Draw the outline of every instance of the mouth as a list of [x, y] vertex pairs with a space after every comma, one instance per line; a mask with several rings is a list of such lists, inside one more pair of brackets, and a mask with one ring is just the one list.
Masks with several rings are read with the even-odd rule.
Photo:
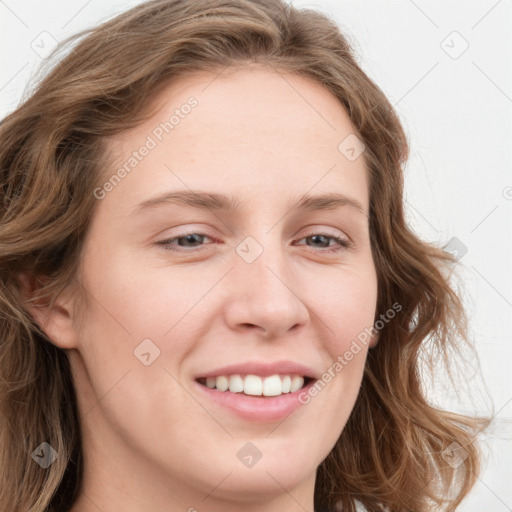
[[231, 375], [222, 375], [196, 378], [196, 382], [205, 387], [223, 393], [236, 394], [259, 398], [271, 398], [298, 392], [306, 387], [316, 379], [305, 375], [293, 374], [275, 374], [267, 376], [262, 376], [254, 374], [233, 374]]
[[254, 360], [229, 365], [196, 374], [193, 382], [198, 396], [213, 407], [219, 407], [231, 417], [233, 415], [246, 422], [257, 423], [270, 423], [283, 420], [295, 411], [304, 405], [301, 395], [317, 382], [320, 377], [320, 373], [309, 367], [297, 362], [284, 360], [271, 362]]

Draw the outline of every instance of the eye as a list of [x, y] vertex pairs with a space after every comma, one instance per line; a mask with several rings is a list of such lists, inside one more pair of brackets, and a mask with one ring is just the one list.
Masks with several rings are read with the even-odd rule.
[[[165, 249], [180, 252], [195, 252], [205, 245], [204, 239], [214, 240], [204, 233], [194, 232], [190, 232], [179, 235], [175, 237], [160, 241], [155, 243]], [[346, 239], [327, 234], [317, 233], [301, 239], [298, 241], [305, 240], [317, 244], [316, 247], [321, 252], [338, 252], [350, 247], [351, 243]]]
[[[312, 241], [314, 243], [319, 243], [323, 245], [321, 248], [320, 246], [321, 252], [338, 252], [348, 248], [351, 246], [351, 242], [345, 239], [331, 235], [318, 233], [309, 236], [300, 240]], [[330, 241], [334, 241], [334, 245], [329, 245]], [[327, 250], [323, 250], [326, 246]], [[317, 248], [319, 247], [317, 244]]]
[[157, 244], [163, 246], [165, 250], [170, 250], [186, 252], [191, 252], [195, 250], [198, 246], [196, 244], [205, 245], [201, 243], [206, 238], [211, 239], [208, 235], [201, 233], [192, 232], [184, 234], [168, 239], [157, 242]]

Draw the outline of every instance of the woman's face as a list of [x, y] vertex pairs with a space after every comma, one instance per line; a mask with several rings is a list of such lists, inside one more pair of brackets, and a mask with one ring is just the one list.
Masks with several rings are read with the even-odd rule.
[[[56, 336], [68, 350], [78, 394], [86, 465], [84, 493], [100, 508], [113, 503], [142, 504], [140, 510], [230, 510], [228, 503], [261, 503], [273, 498], [282, 500], [281, 510], [294, 510], [298, 503], [311, 509], [315, 471], [339, 438], [359, 391], [368, 345], [354, 341], [363, 330], [372, 326], [376, 310], [377, 282], [369, 238], [367, 173], [353, 125], [335, 97], [312, 80], [257, 67], [217, 75], [199, 74], [178, 81], [155, 97], [162, 109], [141, 125], [107, 141], [118, 163], [105, 171], [90, 229], [85, 241], [78, 278], [88, 303], [80, 323], [69, 308], [73, 335]], [[345, 196], [346, 201], [318, 199], [330, 194]], [[76, 297], [74, 312], [82, 307]], [[298, 389], [304, 376], [306, 388]]]

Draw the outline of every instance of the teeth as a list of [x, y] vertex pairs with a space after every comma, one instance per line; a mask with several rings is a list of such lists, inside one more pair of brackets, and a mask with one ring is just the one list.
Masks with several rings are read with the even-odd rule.
[[247, 375], [244, 380], [244, 393], [250, 395], [256, 395], [254, 396], [262, 395], [263, 387], [263, 382], [261, 378], [257, 376], [253, 375]]
[[291, 380], [291, 391], [292, 393], [301, 389], [304, 383], [304, 379], [302, 377], [298, 376], [294, 376]]
[[282, 388], [282, 383], [281, 379], [278, 374], [270, 377], [265, 378], [263, 382], [263, 396], [275, 396], [279, 395], [283, 393]]
[[229, 391], [232, 392], [238, 393], [239, 392], [243, 392], [244, 390], [244, 381], [240, 375], [233, 375], [229, 377]]
[[282, 392], [285, 393], [289, 393], [291, 390], [291, 377], [288, 375], [287, 375], [283, 377], [282, 382]]
[[225, 391], [227, 390], [229, 386], [229, 382], [227, 377], [225, 376], [220, 376], [216, 378], [216, 388], [221, 391]]
[[249, 375], [243, 376], [237, 374], [228, 376], [209, 377], [205, 379], [206, 386], [211, 389], [215, 388], [220, 391], [229, 391], [235, 393], [243, 393], [247, 395], [258, 396], [266, 396], [270, 397], [297, 391], [303, 387], [304, 383], [304, 377], [297, 375], [274, 375], [263, 378], [256, 375]]

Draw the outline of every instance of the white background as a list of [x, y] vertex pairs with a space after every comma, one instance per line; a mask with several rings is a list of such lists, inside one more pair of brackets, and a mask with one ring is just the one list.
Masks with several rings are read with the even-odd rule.
[[[410, 225], [423, 238], [443, 245], [456, 236], [468, 252], [460, 259], [463, 297], [470, 316], [472, 333], [480, 361], [484, 381], [468, 377], [466, 395], [475, 399], [476, 409], [450, 392], [432, 392], [436, 402], [443, 406], [496, 415], [495, 427], [482, 439], [486, 455], [485, 469], [471, 494], [460, 508], [462, 512], [503, 512], [512, 510], [512, 432], [505, 420], [512, 418], [512, 380], [510, 368], [512, 361], [512, 253], [512, 0], [467, 1], [387, 0], [360, 1], [318, 0], [314, 2], [295, 0], [293, 5], [318, 9], [335, 19], [354, 46], [362, 67], [381, 88], [398, 110], [411, 144], [411, 156], [406, 169], [406, 203]], [[0, 117], [14, 110], [42, 58], [33, 50], [44, 30], [58, 41], [84, 28], [88, 28], [140, 2], [137, 1], [91, 0], [44, 1], [0, 0], [1, 73], [0, 78]]]

